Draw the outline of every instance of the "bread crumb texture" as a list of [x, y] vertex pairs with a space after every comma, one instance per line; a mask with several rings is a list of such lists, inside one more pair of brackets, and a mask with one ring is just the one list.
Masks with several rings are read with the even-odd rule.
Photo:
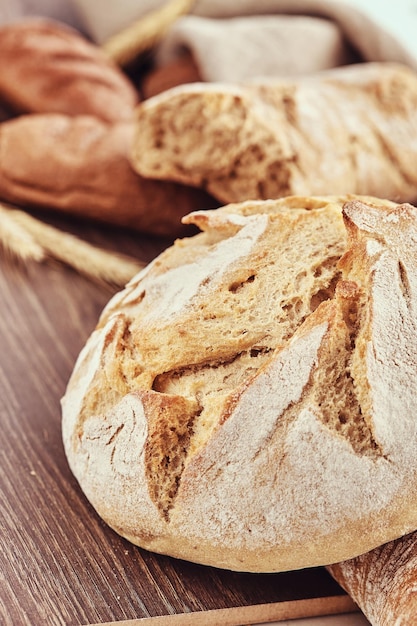
[[350, 65], [297, 78], [267, 79], [236, 85], [198, 83], [176, 87], [143, 102], [136, 108], [135, 119], [136, 128], [131, 157], [133, 167], [144, 177], [175, 181], [204, 188], [222, 203], [283, 197], [292, 194], [343, 194], [348, 189], [351, 193], [375, 195], [400, 202], [414, 202], [417, 198], [417, 173], [414, 165], [417, 154], [417, 76], [413, 70], [400, 64], [375, 62]]
[[417, 208], [363, 196], [289, 197], [278, 200], [252, 201], [189, 214], [184, 220], [201, 228], [198, 235], [176, 241], [110, 301], [76, 363], [63, 400], [63, 437], [68, 461], [86, 495], [102, 518], [120, 534], [146, 549], [213, 566], [245, 571], [278, 571], [328, 564], [351, 558], [417, 528], [414, 494], [417, 480], [416, 395]]

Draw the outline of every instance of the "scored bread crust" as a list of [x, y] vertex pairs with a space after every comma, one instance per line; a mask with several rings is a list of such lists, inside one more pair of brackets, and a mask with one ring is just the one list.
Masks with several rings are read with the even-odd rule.
[[116, 64], [103, 51], [70, 26], [52, 19], [40, 17], [28, 17], [9, 24], [0, 25], [0, 101], [18, 114], [33, 113], [60, 113], [68, 115], [92, 115], [107, 123], [115, 123], [132, 119], [135, 107], [139, 101], [139, 95], [134, 85]]
[[417, 152], [417, 75], [411, 68], [392, 63], [361, 63], [296, 78], [264, 79], [237, 85], [199, 83], [175, 87], [140, 104], [136, 109], [135, 136], [131, 157], [133, 167], [143, 176], [164, 180], [172, 180], [205, 188], [222, 203], [282, 197], [288, 195], [343, 194], [348, 189], [351, 193], [373, 195], [401, 202], [414, 202], [417, 197], [417, 174], [414, 165]]
[[273, 201], [243, 203], [186, 217], [204, 232], [176, 243], [157, 258], [110, 301], [76, 363], [63, 400], [63, 439], [69, 463], [85, 494], [102, 518], [121, 535], [146, 549], [213, 566], [246, 571], [279, 571], [332, 563], [348, 559], [413, 530], [417, 524], [414, 496], [416, 481], [416, 396], [413, 389], [417, 368], [415, 338], [417, 209], [371, 198], [346, 197], [291, 197]]
[[417, 557], [416, 553], [417, 531], [389, 542], [353, 559], [328, 566], [328, 570], [337, 581], [347, 592], [357, 604], [373, 626], [409, 626], [415, 623], [417, 612], [417, 597], [416, 593], [417, 577]]

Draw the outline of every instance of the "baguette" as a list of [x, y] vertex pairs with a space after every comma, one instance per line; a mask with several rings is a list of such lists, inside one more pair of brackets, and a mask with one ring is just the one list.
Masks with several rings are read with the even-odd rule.
[[133, 130], [131, 121], [121, 122], [110, 125], [92, 116], [69, 116], [57, 113], [53, 114], [31, 114], [7, 121], [0, 125], [0, 200], [31, 209], [44, 209], [125, 227], [156, 235], [174, 237], [185, 232], [185, 228], [181, 223], [181, 216], [192, 210], [216, 206], [216, 202], [202, 191], [176, 183], [147, 180], [137, 174], [132, 168], [128, 159]]
[[342, 194], [346, 192], [384, 197], [399, 202], [414, 202], [417, 198], [417, 170], [415, 166], [417, 154], [417, 74], [407, 67], [388, 63], [363, 63], [299, 78], [257, 82], [243, 85], [199, 84], [179, 86], [141, 103], [137, 108], [135, 137], [131, 158], [134, 167], [142, 176], [179, 182], [205, 188], [222, 203], [238, 202], [250, 199], [268, 199], [294, 194]]
[[417, 619], [417, 532], [413, 532], [405, 536], [387, 543], [353, 559], [329, 566], [328, 570], [337, 581], [355, 601], [373, 626], [410, 626], [416, 623]]
[[177, 241], [110, 301], [76, 363], [62, 403], [64, 445], [70, 467], [96, 511], [116, 532], [146, 549], [218, 567], [255, 572], [287, 570], [333, 563], [351, 558], [417, 528], [415, 493], [417, 479], [416, 396], [414, 391], [417, 366], [415, 346], [417, 293], [417, 208], [358, 197], [291, 197], [280, 200], [249, 202], [190, 215], [183, 219], [204, 231], [193, 237]]

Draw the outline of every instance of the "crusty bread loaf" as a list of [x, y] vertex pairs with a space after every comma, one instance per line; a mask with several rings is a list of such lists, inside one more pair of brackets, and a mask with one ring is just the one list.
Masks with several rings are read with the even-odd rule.
[[205, 188], [222, 202], [236, 202], [251, 199], [270, 199], [292, 194], [354, 193], [375, 195], [401, 202], [417, 200], [417, 172], [415, 165], [417, 154], [417, 75], [410, 68], [388, 63], [363, 63], [295, 79], [272, 80], [238, 86], [219, 84], [200, 84], [179, 86], [138, 105], [136, 120], [136, 139], [133, 145], [132, 162], [137, 171], [147, 177], [174, 180]]
[[41, 113], [58, 112], [70, 115], [94, 115], [107, 122], [115, 122], [132, 118], [134, 109], [139, 99], [139, 94], [133, 84], [114, 62], [98, 47], [91, 43], [74, 29], [62, 23], [46, 18], [27, 18], [0, 27], [0, 102], [8, 104], [12, 111], [19, 113]]
[[372, 626], [412, 626], [417, 623], [417, 531], [376, 548], [369, 552], [350, 560], [329, 566], [328, 570], [355, 601], [369, 620]]
[[146, 180], [140, 176], [132, 169], [128, 157], [132, 139], [132, 122], [121, 122], [109, 125], [93, 116], [69, 116], [58, 114], [29, 114], [0, 124], [0, 200], [13, 203], [23, 207], [48, 209], [112, 224], [129, 227], [144, 232], [172, 237], [185, 232], [180, 220], [183, 215], [192, 210], [216, 206], [216, 202], [202, 191], [176, 183]]
[[337, 562], [358, 555], [417, 527], [417, 513], [414, 502], [417, 473], [416, 408], [415, 379], [417, 372], [415, 343], [417, 292], [417, 209], [371, 199], [325, 197], [307, 198], [290, 197], [274, 201], [248, 202], [186, 217], [205, 232], [176, 242], [111, 300], [77, 362], [63, 401], [63, 438], [68, 461], [85, 494], [102, 517], [118, 532], [143, 548], [215, 566], [248, 571], [278, 571]]

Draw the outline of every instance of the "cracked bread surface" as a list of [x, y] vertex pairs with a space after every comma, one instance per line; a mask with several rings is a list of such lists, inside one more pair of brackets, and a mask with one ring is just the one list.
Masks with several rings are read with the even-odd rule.
[[411, 68], [393, 63], [361, 63], [298, 78], [253, 81], [243, 84], [200, 83], [173, 88], [140, 104], [136, 111], [136, 129], [131, 158], [132, 165], [140, 175], [151, 178], [176, 181], [206, 189], [222, 203], [283, 197], [292, 194], [342, 194], [348, 190], [352, 193], [373, 195], [401, 202], [415, 202], [417, 198], [417, 175], [414, 167], [417, 151], [417, 123], [415, 113], [417, 102], [417, 75]]
[[[417, 520], [409, 505], [415, 478], [412, 460], [415, 450], [412, 412], [417, 402], [411, 380], [417, 369], [412, 347], [414, 338], [416, 209], [373, 198], [345, 197], [291, 197], [273, 201], [244, 202], [212, 211], [192, 213], [185, 219], [203, 231], [168, 248], [109, 302], [76, 364], [63, 401], [63, 439], [70, 466], [96, 511], [118, 532], [143, 548], [210, 565], [244, 571], [278, 571], [329, 563], [352, 557], [407, 531]], [[384, 323], [405, 337], [397, 346], [386, 333]], [[394, 362], [398, 367], [398, 376], [391, 373]], [[404, 374], [408, 389], [402, 389]]]

